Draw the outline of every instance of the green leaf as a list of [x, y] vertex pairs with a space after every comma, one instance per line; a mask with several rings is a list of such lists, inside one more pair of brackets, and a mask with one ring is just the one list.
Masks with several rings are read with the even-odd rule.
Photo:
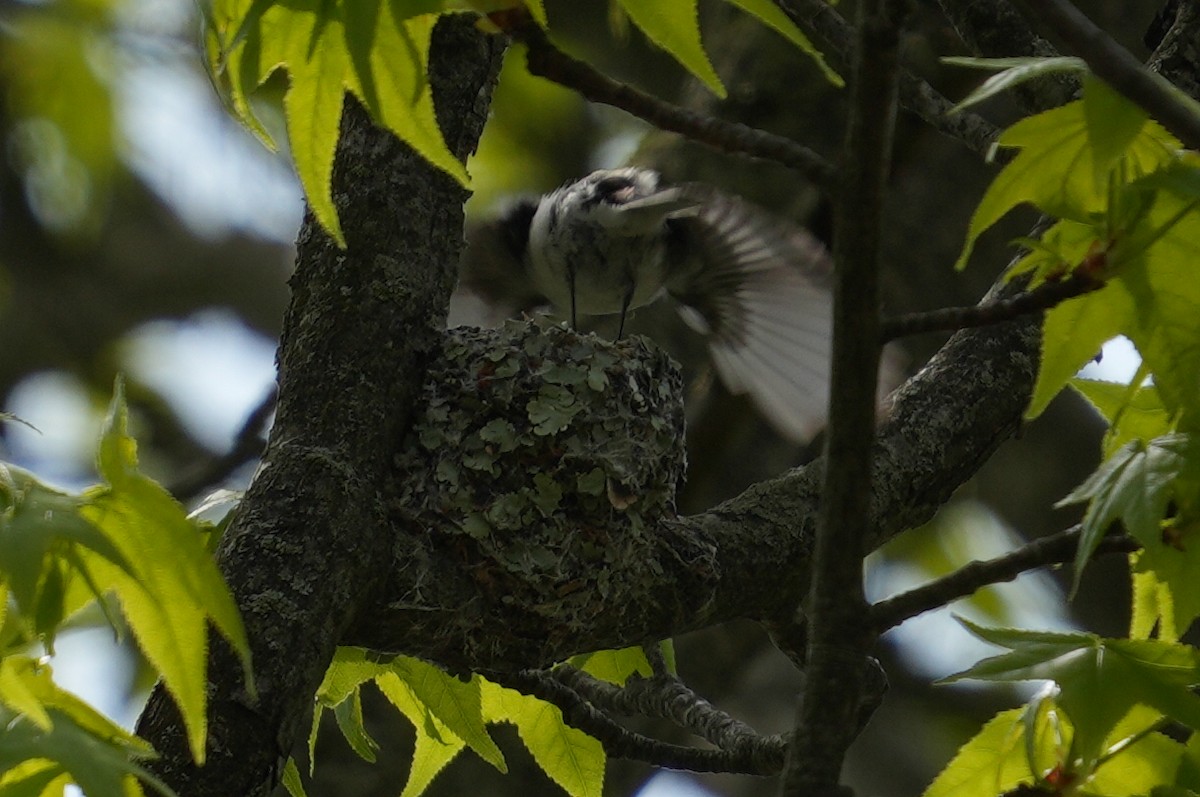
[[1195, 278], [1195, 263], [1200, 261], [1200, 200], [1165, 190], [1157, 194], [1153, 205], [1133, 227], [1125, 231], [1110, 255], [1118, 270], [1110, 288], [1118, 286], [1129, 294], [1136, 308], [1136, 316], [1128, 322], [1123, 330], [1134, 343], [1151, 372], [1164, 405], [1173, 413], [1181, 413], [1180, 426], [1186, 429], [1200, 429], [1200, 393], [1194, 388], [1200, 381], [1200, 284]]
[[1110, 284], [1103, 289], [1063, 302], [1046, 313], [1043, 325], [1042, 358], [1031, 402], [1025, 413], [1026, 420], [1032, 420], [1041, 414], [1051, 401], [1085, 364], [1099, 353], [1104, 343], [1130, 327], [1136, 314], [1135, 301], [1120, 284]]
[[288, 71], [290, 82], [283, 100], [291, 149], [308, 200], [320, 222], [342, 247], [345, 243], [331, 191], [332, 164], [346, 89], [354, 93], [364, 104], [375, 123], [393, 132], [430, 162], [465, 185], [468, 179], [464, 166], [448, 148], [438, 127], [426, 74], [429, 41], [441, 4], [434, 2], [403, 3], [398, 0], [301, 0], [285, 3], [262, 0], [217, 0], [208, 18], [210, 67], [215, 74], [226, 76], [231, 108], [250, 128], [263, 131], [250, 108], [249, 97], [278, 68]]
[[144, 654], [157, 670], [181, 711], [194, 759], [202, 764], [205, 754], [207, 633], [209, 621], [230, 643], [242, 661], [247, 688], [253, 694], [248, 644], [236, 605], [206, 547], [204, 533], [162, 487], [138, 472], [135, 443], [127, 434], [127, 418], [122, 385], [119, 379], [99, 447], [98, 467], [108, 486], [91, 491], [83, 514], [115, 544], [135, 571], [131, 574], [94, 555], [85, 559], [100, 585], [114, 591]]
[[1130, 441], [1139, 440], [1145, 442], [1172, 431], [1171, 417], [1162, 403], [1156, 387], [1152, 385], [1134, 386], [1104, 381], [1076, 378], [1069, 382], [1070, 386], [1091, 404], [1111, 426], [1105, 438], [1104, 454], [1107, 458]]
[[1104, 744], [1110, 751], [1097, 767], [1085, 786], [1088, 794], [1100, 794], [1106, 797], [1131, 797], [1149, 794], [1154, 787], [1174, 781], [1184, 752], [1184, 746], [1158, 732], [1146, 732], [1161, 720], [1161, 713], [1145, 706], [1136, 706], [1119, 723]]
[[1161, 544], [1162, 535], [1160, 525], [1170, 501], [1176, 497], [1188, 503], [1200, 471], [1200, 451], [1189, 434], [1170, 434], [1148, 441], [1132, 440], [1110, 457], [1084, 482], [1058, 503], [1058, 507], [1088, 501], [1088, 507], [1082, 522], [1083, 529], [1075, 561], [1075, 586], [1084, 566], [1111, 524], [1119, 518], [1132, 535], [1147, 546]]
[[697, 10], [697, 0], [617, 0], [632, 21], [655, 44], [670, 54], [720, 98], [725, 98], [726, 92], [702, 45]]
[[27, 190], [33, 191], [37, 201], [31, 203], [42, 221], [58, 232], [94, 232], [104, 217], [108, 192], [118, 168], [118, 129], [110, 80], [111, 43], [105, 35], [114, 25], [109, 15], [115, 3], [42, 3], [5, 16], [4, 48], [0, 55], [0, 78], [5, 86], [7, 144], [32, 179]]
[[[141, 767], [136, 761], [152, 756], [153, 752], [147, 743], [123, 730], [73, 695], [60, 689], [52, 680], [50, 668], [28, 657], [9, 656], [0, 661], [3, 672], [3, 684], [0, 691], [5, 697], [0, 708], [0, 773], [0, 793], [16, 792], [18, 783], [25, 788], [66, 775], [90, 795], [124, 797], [132, 793], [141, 794], [135, 782], [139, 777], [163, 794], [172, 795], [171, 790]], [[13, 696], [13, 682], [19, 682], [23, 707], [14, 710], [8, 698]], [[26, 767], [23, 763], [37, 758], [51, 763], [50, 767]], [[35, 703], [36, 711], [25, 711]]]
[[1077, 57], [1021, 57], [1001, 58], [945, 57], [940, 59], [943, 64], [986, 70], [998, 70], [997, 74], [990, 77], [951, 109], [949, 113], [955, 113], [1032, 79], [1056, 73], [1087, 71], [1087, 63]]
[[92, 585], [92, 575], [74, 552], [82, 549], [128, 573], [132, 570], [129, 562], [103, 530], [84, 518], [84, 500], [44, 486], [35, 477], [17, 468], [0, 465], [5, 471], [4, 488], [0, 490], [0, 573], [8, 582], [11, 593], [22, 616], [33, 621], [32, 629], [52, 651], [54, 635], [61, 620], [78, 609], [89, 595], [100, 597], [94, 591], [68, 589], [74, 576], [80, 574], [85, 584]]
[[790, 42], [813, 59], [827, 80], [834, 86], [845, 87], [844, 79], [825, 62], [823, 54], [812, 43], [808, 38], [777, 5], [769, 0], [726, 0], [731, 4], [756, 17], [769, 27], [782, 35]]
[[334, 713], [337, 724], [347, 742], [355, 753], [368, 762], [374, 763], [376, 759], [375, 751], [379, 749], [378, 743], [370, 736], [365, 727], [362, 711], [360, 690], [356, 690], [334, 708]]
[[1130, 636], [1134, 638], [1148, 638], [1157, 625], [1160, 640], [1176, 642], [1200, 615], [1200, 548], [1197, 544], [1197, 537], [1200, 531], [1194, 524], [1188, 524], [1186, 531], [1173, 531], [1182, 539], [1172, 544], [1166, 544], [1160, 539], [1151, 541], [1130, 557], [1133, 582], [1133, 607]]
[[1089, 144], [1093, 153], [1092, 159], [1094, 172], [1093, 177], [1096, 185], [1104, 185], [1109, 173], [1144, 128], [1149, 116], [1141, 107], [1129, 101], [1098, 79], [1090, 76], [1084, 80], [1083, 108]]
[[379, 677], [375, 683], [393, 705], [412, 722], [416, 733], [416, 738], [412, 764], [406, 784], [400, 797], [419, 797], [428, 787], [439, 772], [465, 748], [466, 743], [451, 731], [449, 727], [435, 716], [424, 703], [417, 699], [410, 686], [394, 673], [388, 673]]
[[289, 756], [284, 766], [283, 772], [281, 774], [281, 782], [291, 797], [307, 797], [299, 771], [294, 758]]
[[[1109, 186], [1104, 163], [1113, 167], [1111, 151], [1098, 154], [1094, 148], [1084, 101], [1077, 101], [1022, 120], [1009, 128], [998, 139], [998, 145], [1022, 150], [1001, 171], [989, 187], [972, 217], [963, 251], [956, 263], [956, 268], [964, 268], [978, 236], [1016, 206], [1027, 202], [1056, 217], [1087, 223], [1107, 208]], [[1146, 121], [1136, 132], [1119, 156], [1123, 172], [1130, 181], [1169, 163], [1178, 144], [1155, 123]], [[1118, 137], [1101, 133], [1100, 138], [1106, 142], [1115, 141]]]
[[[961, 747], [954, 757], [924, 792], [922, 797], [959, 797], [965, 795], [1004, 794], [1023, 783], [1029, 783], [1035, 777], [1028, 764], [1022, 719], [1024, 715], [1024, 709], [1011, 709], [1000, 713], [987, 722], [976, 736]], [[1053, 754], [1053, 749], [1049, 746], [1037, 752], [1047, 756]]]
[[409, 685], [415, 697], [428, 707], [429, 711], [482, 758], [502, 772], [508, 771], [503, 755], [486, 729], [481, 704], [481, 685], [484, 681], [478, 676], [473, 676], [469, 682], [464, 682], [428, 663], [408, 657], [397, 657], [392, 670]]
[[606, 759], [603, 748], [599, 741], [579, 730], [566, 725], [558, 708], [539, 699], [483, 681], [483, 709], [488, 722], [510, 722], [516, 725], [520, 738], [535, 760], [548, 776], [573, 797], [601, 797]]
[[958, 618], [970, 632], [986, 641], [1011, 651], [979, 662], [968, 670], [946, 679], [947, 683], [968, 678], [997, 681], [1054, 680], [1061, 689], [1056, 703], [1066, 712], [1075, 729], [1073, 751], [1083, 762], [1095, 762], [1103, 750], [1103, 742], [1120, 720], [1137, 704], [1144, 704], [1195, 729], [1200, 727], [1200, 699], [1189, 688], [1200, 679], [1200, 654], [1190, 647], [1151, 640], [1104, 639], [1093, 634], [1036, 632], [1020, 630], [984, 628]]
[[635, 674], [647, 677], [652, 676], [652, 668], [641, 645], [617, 650], [604, 650], [572, 657], [569, 663], [594, 677], [620, 686], [624, 685], [630, 676]]

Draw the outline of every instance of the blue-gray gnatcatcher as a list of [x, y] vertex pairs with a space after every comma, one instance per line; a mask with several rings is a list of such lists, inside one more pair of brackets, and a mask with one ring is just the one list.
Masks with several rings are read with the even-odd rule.
[[451, 324], [499, 318], [541, 304], [554, 304], [574, 322], [578, 315], [619, 314], [622, 331], [627, 312], [667, 294], [676, 300], [687, 324], [706, 336], [716, 370], [732, 393], [747, 393], [767, 419], [791, 441], [808, 440], [824, 423], [829, 382], [832, 312], [829, 254], [810, 233], [776, 218], [760, 208], [700, 184], [667, 185], [656, 171], [634, 167], [595, 172], [541, 197], [518, 202], [498, 219], [475, 230], [465, 249], [458, 292], [451, 306]]

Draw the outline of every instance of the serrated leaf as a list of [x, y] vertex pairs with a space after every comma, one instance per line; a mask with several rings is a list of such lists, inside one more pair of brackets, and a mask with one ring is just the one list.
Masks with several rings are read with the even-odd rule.
[[1150, 117], [1141, 107], [1131, 102], [1095, 77], [1089, 76], [1084, 79], [1083, 107], [1089, 144], [1093, 153], [1092, 160], [1094, 172], [1093, 177], [1096, 185], [1104, 185], [1110, 171], [1140, 133]]
[[374, 122], [396, 134], [431, 163], [465, 185], [467, 181], [466, 169], [448, 148], [437, 125], [432, 98], [425, 75], [430, 35], [443, 4], [431, 1], [414, 3], [395, 0], [300, 0], [284, 3], [256, 0], [217, 0], [208, 18], [210, 70], [227, 76], [231, 108], [251, 128], [265, 133], [250, 108], [249, 97], [278, 68], [289, 72], [289, 87], [283, 98], [292, 156], [310, 204], [318, 220], [342, 247], [346, 245], [331, 192], [332, 166], [345, 92], [349, 90], [362, 100]]
[[43, 732], [25, 718], [15, 718], [0, 708], [0, 721], [6, 730], [0, 738], [0, 772], [9, 772], [28, 759], [45, 759], [54, 763], [58, 773], [67, 775], [90, 797], [128, 797], [142, 793], [138, 780], [149, 784], [163, 795], [174, 795], [170, 788], [132, 760], [129, 749], [110, 739], [96, 737], [76, 725], [69, 716], [55, 709], [49, 709], [53, 727]]
[[568, 663], [596, 678], [618, 685], [623, 686], [631, 675], [637, 674], [646, 677], [652, 676], [652, 668], [641, 645], [617, 650], [604, 650], [572, 657]]
[[[977, 237], [1016, 206], [1029, 203], [1056, 217], [1086, 223], [1106, 208], [1109, 196], [1107, 174], [1098, 160], [1089, 135], [1089, 122], [1082, 100], [1019, 121], [1001, 134], [998, 145], [1021, 150], [1000, 172], [989, 187], [972, 217], [963, 250], [956, 263], [956, 269], [965, 266]], [[1145, 122], [1120, 155], [1120, 163], [1129, 181], [1169, 164], [1178, 144], [1155, 123]], [[1111, 160], [1111, 152], [1102, 157]]]
[[1200, 615], [1200, 546], [1196, 545], [1197, 530], [1192, 527], [1178, 544], [1167, 545], [1160, 540], [1152, 541], [1130, 557], [1133, 582], [1133, 607], [1130, 636], [1134, 638], [1148, 638], [1157, 625], [1159, 639], [1171, 642], [1177, 641]]
[[[74, 575], [82, 575], [84, 584], [94, 587], [90, 571], [73, 552], [82, 549], [128, 573], [132, 569], [127, 559], [108, 536], [84, 517], [84, 501], [41, 484], [35, 477], [17, 468], [6, 467], [7, 489], [0, 496], [0, 574], [6, 579], [19, 611], [25, 619], [33, 621], [32, 629], [52, 651], [55, 632], [62, 619], [80, 608], [89, 596], [88, 589], [69, 590]], [[100, 597], [93, 587], [90, 596]]]
[[1083, 568], [1111, 524], [1119, 518], [1132, 535], [1147, 546], [1161, 544], [1160, 523], [1172, 498], [1190, 491], [1179, 486], [1195, 484], [1200, 462], [1200, 453], [1190, 435], [1171, 434], [1148, 441], [1132, 440], [1106, 460], [1090, 477], [1058, 503], [1059, 507], [1087, 501], [1088, 507], [1082, 522], [1082, 532], [1076, 557], [1074, 583], [1076, 587]]
[[696, 0], [617, 0], [632, 21], [653, 43], [667, 52], [719, 97], [725, 99], [726, 92], [705, 51], [701, 39]]
[[1039, 416], [1054, 398], [1085, 364], [1100, 352], [1103, 344], [1115, 337], [1132, 324], [1136, 312], [1135, 301], [1120, 284], [1111, 284], [1102, 289], [1064, 302], [1047, 312], [1043, 323], [1042, 356], [1034, 391], [1024, 417], [1029, 421]]
[[1160, 712], [1145, 706], [1135, 706], [1117, 725], [1104, 746], [1111, 751], [1099, 764], [1086, 784], [1086, 792], [1111, 797], [1131, 797], [1148, 794], [1154, 787], [1174, 781], [1184, 752], [1184, 746], [1160, 733], [1146, 731], [1156, 725], [1163, 716]]
[[940, 59], [944, 64], [979, 69], [998, 71], [951, 108], [949, 113], [955, 113], [1030, 80], [1051, 74], [1087, 71], [1087, 63], [1077, 57], [1023, 57], [1001, 58], [945, 57]]
[[1133, 342], [1152, 373], [1161, 398], [1168, 411], [1180, 414], [1180, 428], [1200, 430], [1200, 396], [1195, 388], [1200, 382], [1200, 284], [1194, 277], [1195, 263], [1200, 261], [1200, 200], [1164, 190], [1157, 194], [1153, 205], [1133, 228], [1124, 231], [1110, 256], [1119, 264], [1113, 283], [1128, 292], [1136, 307], [1136, 315], [1123, 330]]
[[362, 711], [360, 690], [355, 690], [348, 697], [334, 708], [334, 716], [339, 729], [352, 750], [363, 759], [371, 763], [375, 762], [376, 758], [375, 751], [379, 749], [378, 743], [370, 736], [365, 727]]
[[1024, 711], [1018, 708], [1001, 712], [986, 723], [978, 734], [960, 748], [953, 758], [925, 791], [921, 797], [959, 797], [963, 795], [1004, 794], [1020, 784], [1029, 782], [1034, 775], [1028, 766], [1022, 721]]
[[1111, 426], [1105, 437], [1105, 457], [1110, 456], [1124, 445], [1133, 440], [1147, 441], [1170, 432], [1172, 428], [1171, 417], [1162, 403], [1156, 387], [1152, 385], [1135, 386], [1098, 380], [1076, 378], [1069, 382], [1070, 386], [1092, 405]]
[[1086, 633], [1055, 633], [981, 627], [959, 618], [960, 622], [980, 639], [1008, 648], [1009, 652], [978, 662], [969, 669], [945, 680], [978, 679], [999, 681], [1052, 680], [1059, 686], [1058, 704], [1066, 712], [1075, 729], [1073, 750], [1084, 762], [1096, 760], [1115, 724], [1137, 704], [1144, 704], [1193, 728], [1200, 728], [1200, 699], [1189, 688], [1200, 679], [1200, 654], [1190, 647], [1151, 640], [1106, 639]]
[[248, 645], [235, 602], [206, 547], [203, 532], [188, 519], [184, 510], [161, 486], [138, 472], [135, 442], [127, 435], [127, 418], [122, 385], [119, 379], [98, 449], [98, 469], [108, 486], [91, 491], [81, 514], [105, 533], [131, 565], [133, 575], [94, 555], [86, 560], [98, 583], [114, 591], [143, 653], [159, 672], [182, 715], [193, 757], [202, 763], [205, 755], [207, 635], [209, 621], [230, 643], [242, 662], [247, 689], [253, 694]]
[[360, 685], [390, 671], [391, 662], [387, 660], [381, 661], [373, 654], [363, 648], [346, 646], [336, 648], [333, 658], [316, 693], [317, 703], [331, 708], [338, 705], [355, 693]]
[[[58, 778], [69, 777], [90, 795], [121, 797], [142, 793], [136, 782], [139, 777], [163, 794], [174, 794], [168, 787], [136, 763], [154, 754], [147, 743], [120, 728], [73, 695], [59, 688], [52, 680], [50, 668], [27, 657], [9, 656], [0, 661], [6, 672], [5, 682], [20, 680], [25, 695], [40, 706], [39, 718], [0, 705], [0, 772], [0, 793], [17, 793], [24, 788], [33, 788], [40, 784], [47, 786]], [[27, 762], [39, 759], [50, 763], [50, 767], [28, 766]]]
[[486, 729], [481, 703], [481, 678], [476, 675], [468, 682], [464, 682], [432, 665], [417, 659], [399, 656], [391, 669], [408, 684], [416, 698], [428, 707], [429, 711], [484, 760], [502, 772], [508, 771], [503, 755]]
[[520, 739], [546, 774], [573, 797], [601, 797], [606, 759], [603, 747], [599, 741], [579, 730], [566, 725], [558, 708], [542, 700], [484, 681], [482, 690], [484, 714], [489, 722], [510, 722], [516, 725]]
[[281, 776], [281, 782], [291, 797], [307, 797], [299, 771], [294, 758], [289, 756], [284, 766]]
[[769, 0], [725, 0], [731, 4], [754, 16], [784, 37], [795, 46], [813, 59], [827, 80], [834, 86], [845, 87], [844, 79], [825, 62], [823, 54], [777, 5]]
[[430, 712], [427, 706], [417, 699], [409, 685], [393, 672], [378, 677], [376, 684], [393, 705], [412, 722], [416, 735], [412, 765], [401, 797], [418, 797], [423, 794], [438, 773], [466, 747], [466, 743]]

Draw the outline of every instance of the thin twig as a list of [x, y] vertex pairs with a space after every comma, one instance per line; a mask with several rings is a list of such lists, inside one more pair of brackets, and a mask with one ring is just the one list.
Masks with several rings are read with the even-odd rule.
[[662, 129], [677, 133], [725, 152], [738, 153], [776, 162], [799, 171], [822, 187], [829, 188], [835, 182], [836, 170], [833, 164], [815, 151], [790, 139], [742, 124], [696, 113], [666, 102], [605, 76], [589, 65], [564, 53], [552, 44], [541, 29], [527, 14], [509, 11], [491, 15], [491, 19], [509, 35], [527, 46], [527, 64], [530, 72], [578, 92], [589, 100], [619, 108]]
[[277, 396], [277, 388], [273, 385], [269, 392], [251, 412], [236, 435], [232, 447], [225, 453], [214, 457], [200, 464], [190, 473], [184, 475], [168, 486], [169, 492], [181, 502], [185, 503], [195, 498], [206, 489], [228, 477], [234, 470], [262, 454], [267, 421], [274, 410]]
[[1013, 0], [1026, 17], [1040, 20], [1068, 51], [1084, 59], [1094, 73], [1118, 92], [1147, 111], [1155, 119], [1181, 140], [1187, 148], [1200, 149], [1200, 114], [1183, 102], [1166, 80], [1151, 73], [1130, 53], [1118, 44], [1067, 0]]
[[1102, 288], [1105, 283], [1097, 278], [1081, 273], [1074, 273], [1061, 280], [1043, 283], [1031, 291], [969, 307], [956, 307], [899, 315], [884, 319], [881, 325], [881, 342], [887, 342], [902, 337], [934, 331], [950, 331], [973, 327], [988, 326], [1009, 321], [1028, 314], [1044, 311], [1064, 302]]
[[[1011, 581], [1027, 571], [1042, 567], [1070, 562], [1074, 559], [1082, 527], [1077, 525], [1064, 531], [1035, 540], [1009, 553], [989, 560], [974, 561], [943, 577], [875, 604], [871, 608], [871, 616], [877, 630], [881, 633], [924, 612], [943, 607], [955, 600], [973, 594], [984, 586]], [[1097, 547], [1094, 555], [1117, 552], [1127, 553], [1138, 549], [1140, 545], [1126, 534], [1113, 534], [1103, 538]]]

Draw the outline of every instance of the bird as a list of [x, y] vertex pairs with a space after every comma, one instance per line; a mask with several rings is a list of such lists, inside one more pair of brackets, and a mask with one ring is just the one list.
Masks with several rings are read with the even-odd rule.
[[620, 338], [629, 312], [667, 296], [674, 300], [686, 324], [705, 337], [715, 370], [732, 394], [746, 394], [775, 429], [791, 442], [808, 442], [824, 424], [831, 372], [832, 310], [832, 260], [825, 246], [812, 234], [743, 199], [701, 183], [671, 183], [654, 170], [637, 166], [596, 171], [542, 196], [517, 199], [496, 218], [476, 227], [468, 237], [460, 266], [460, 283], [451, 303], [450, 323], [494, 326], [517, 312], [549, 304], [559, 309], [575, 327], [580, 315], [618, 315]]

